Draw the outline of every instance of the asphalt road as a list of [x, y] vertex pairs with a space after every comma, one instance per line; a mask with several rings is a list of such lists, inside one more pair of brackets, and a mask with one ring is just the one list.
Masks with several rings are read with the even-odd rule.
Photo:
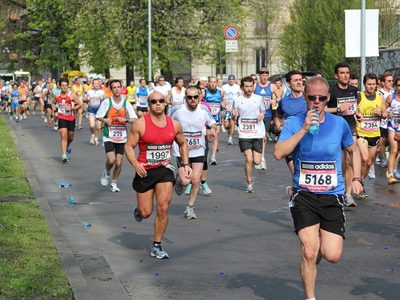
[[[136, 203], [135, 194], [131, 187], [134, 171], [125, 158], [119, 181], [120, 193], [112, 193], [100, 184], [100, 178], [104, 169], [105, 155], [103, 147], [90, 145], [88, 123], [84, 118], [83, 130], [76, 132], [69, 163], [62, 165], [58, 132], [48, 128], [38, 113], [19, 122], [9, 121], [18, 149], [27, 171], [27, 175], [53, 235], [63, 264], [77, 299], [304, 299], [298, 267], [300, 256], [299, 244], [288, 208], [285, 188], [291, 181], [285, 162], [275, 160], [272, 155], [273, 143], [268, 144], [266, 154], [268, 171], [254, 171], [255, 193], [247, 195], [242, 156], [238, 148], [236, 135], [233, 146], [228, 146], [226, 134], [221, 134], [216, 166], [210, 166], [208, 181], [213, 192], [211, 196], [198, 195], [195, 209], [198, 219], [189, 221], [182, 216], [189, 197], [174, 195], [171, 203], [169, 225], [163, 241], [164, 249], [170, 254], [170, 259], [160, 260], [151, 257], [149, 252], [153, 239], [153, 225], [154, 215], [138, 224], [133, 218], [132, 210]], [[363, 200], [357, 199], [357, 208], [346, 208], [346, 238], [341, 262], [333, 265], [323, 260], [318, 267], [316, 299], [400, 299], [400, 198], [400, 184], [388, 186], [384, 177], [385, 170], [376, 165], [377, 179], [365, 182], [369, 197]], [[73, 184], [70, 188], [58, 188], [60, 181]], [[70, 205], [67, 199], [73, 196], [77, 205]], [[91, 228], [85, 228], [81, 222], [91, 222]]]

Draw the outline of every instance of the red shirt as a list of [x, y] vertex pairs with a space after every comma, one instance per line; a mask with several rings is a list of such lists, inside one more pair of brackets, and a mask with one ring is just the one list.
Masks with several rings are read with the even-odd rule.
[[64, 120], [71, 121], [75, 120], [75, 111], [74, 113], [72, 102], [70, 96], [71, 92], [69, 92], [66, 96], [62, 96], [61, 93], [57, 95], [58, 111], [58, 118]]
[[142, 117], [144, 117], [146, 129], [144, 134], [139, 140], [139, 149], [138, 162], [142, 163], [146, 163], [145, 169], [152, 169], [164, 166], [171, 162], [172, 158], [172, 146], [176, 136], [176, 132], [174, 126], [173, 121], [168, 115], [166, 118], [167, 123], [165, 127], [159, 127], [154, 124], [149, 114], [147, 114]]

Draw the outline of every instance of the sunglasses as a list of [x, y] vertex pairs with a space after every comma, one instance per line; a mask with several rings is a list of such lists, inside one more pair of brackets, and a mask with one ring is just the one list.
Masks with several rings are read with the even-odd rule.
[[258, 73], [260, 74], [269, 74], [269, 72], [263, 71], [261, 72]]
[[152, 104], [160, 103], [164, 103], [165, 101], [165, 99], [161, 99], [163, 98], [159, 99], [152, 99], [148, 101]]
[[320, 101], [326, 101], [328, 98], [328, 96], [321, 96], [307, 95], [307, 99], [311, 101], [316, 101], [317, 97], [319, 100]]
[[193, 95], [195, 96], [189, 95], [188, 95], [185, 97], [189, 100], [194, 99], [198, 99], [199, 97], [199, 95]]

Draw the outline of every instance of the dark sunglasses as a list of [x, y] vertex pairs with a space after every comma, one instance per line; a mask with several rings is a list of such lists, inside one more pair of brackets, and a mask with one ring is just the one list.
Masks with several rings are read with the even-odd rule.
[[320, 101], [326, 101], [328, 98], [328, 96], [321, 96], [307, 95], [307, 99], [311, 101], [316, 101], [317, 97], [319, 100]]
[[193, 95], [195, 96], [189, 95], [188, 95], [185, 97], [189, 100], [194, 99], [198, 99], [199, 97], [199, 95]]
[[163, 98], [159, 99], [152, 99], [148, 101], [152, 104], [160, 103], [164, 103], [165, 101], [165, 99], [161, 99]]
[[261, 72], [258, 73], [260, 74], [269, 74], [269, 72], [263, 71]]

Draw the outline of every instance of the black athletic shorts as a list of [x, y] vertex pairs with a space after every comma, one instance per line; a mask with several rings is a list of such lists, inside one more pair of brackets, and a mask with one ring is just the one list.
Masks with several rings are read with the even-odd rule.
[[[204, 163], [204, 161], [205, 157], [203, 156], [197, 156], [199, 157], [195, 157], [189, 158], [189, 164], [192, 165], [194, 163]], [[177, 165], [178, 168], [183, 167], [184, 164], [182, 160], [181, 161], [181, 157], [176, 157]]]
[[52, 109], [52, 105], [51, 104], [47, 104], [46, 102], [45, 107], [45, 109]]
[[363, 139], [367, 141], [368, 143], [368, 147], [376, 147], [379, 143], [380, 137], [372, 137], [374, 138], [368, 137], [363, 137], [361, 136], [357, 138], [362, 139]]
[[108, 141], [104, 143], [105, 152], [107, 153], [110, 152], [114, 152], [117, 154], [124, 155], [124, 149], [125, 143], [116, 143]]
[[175, 183], [175, 179], [173, 171], [165, 167], [161, 167], [153, 169], [148, 169], [146, 177], [142, 178], [136, 174], [133, 180], [132, 186], [134, 190], [138, 193], [144, 193], [152, 189], [155, 189], [156, 183], [167, 182], [172, 182], [173, 186]]
[[380, 127], [380, 136], [383, 138], [388, 138], [388, 130], [389, 129], [385, 128]]
[[35, 95], [34, 100], [35, 101], [39, 101], [40, 99], [40, 97], [36, 97]]
[[239, 146], [240, 150], [243, 154], [243, 152], [250, 149], [251, 150], [260, 153], [262, 153], [263, 138], [259, 138], [257, 139], [239, 139]]
[[293, 220], [296, 233], [301, 229], [320, 223], [320, 228], [327, 231], [341, 236], [345, 239], [345, 215], [343, 207], [344, 195], [324, 194], [316, 194], [293, 189], [291, 199], [289, 205]]
[[67, 128], [67, 131], [72, 132], [76, 131], [75, 130], [75, 120], [69, 121], [62, 119], [58, 119], [58, 125], [59, 129], [66, 128]]

